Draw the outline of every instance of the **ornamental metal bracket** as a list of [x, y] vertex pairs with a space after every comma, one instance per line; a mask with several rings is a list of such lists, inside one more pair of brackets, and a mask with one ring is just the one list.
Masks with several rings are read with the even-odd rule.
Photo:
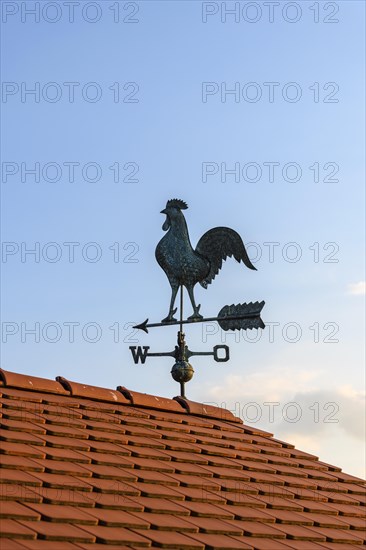
[[[172, 291], [168, 316], [160, 322], [149, 323], [149, 319], [133, 327], [148, 333], [148, 328], [178, 325], [177, 344], [172, 352], [149, 352], [151, 346], [130, 346], [134, 364], [144, 364], [148, 357], [172, 357], [176, 360], [171, 371], [173, 379], [180, 383], [181, 397], [185, 398], [185, 383], [192, 379], [194, 371], [188, 360], [193, 356], [212, 356], [216, 362], [227, 362], [230, 357], [229, 347], [225, 345], [215, 345], [212, 351], [196, 352], [190, 350], [186, 344], [183, 326], [198, 323], [216, 321], [223, 331], [261, 329], [265, 327], [260, 315], [265, 303], [264, 301], [227, 305], [222, 308], [216, 317], [203, 317], [200, 313], [200, 305], [196, 305], [193, 290], [197, 282], [206, 289], [221, 269], [223, 261], [232, 256], [239, 262], [243, 262], [250, 270], [256, 270], [250, 260], [240, 235], [230, 228], [218, 227], [210, 230], [201, 237], [195, 249], [191, 246], [186, 223], [182, 210], [188, 208], [185, 202], [178, 199], [168, 200], [166, 207], [161, 213], [167, 215], [162, 229], [167, 232], [156, 247], [155, 255], [158, 262], [167, 275]], [[194, 313], [186, 319], [183, 318], [183, 286], [187, 290]], [[177, 310], [174, 306], [178, 290], [180, 290], [180, 320], [174, 317]], [[220, 350], [224, 351], [224, 355], [219, 354]]]

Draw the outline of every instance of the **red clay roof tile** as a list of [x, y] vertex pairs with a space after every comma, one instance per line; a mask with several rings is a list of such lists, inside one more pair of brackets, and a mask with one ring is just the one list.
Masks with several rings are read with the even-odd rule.
[[131, 391], [126, 388], [122, 386], [118, 386], [117, 390], [127, 399], [131, 402], [136, 406], [156, 409], [160, 409], [168, 411], [174, 411], [182, 413], [184, 409], [175, 401], [171, 399], [151, 395], [138, 392]]
[[88, 480], [89, 486], [89, 490], [94, 492], [106, 494], [113, 494], [117, 495], [116, 499], [120, 496], [139, 496], [141, 493], [139, 489], [134, 485], [130, 485], [124, 481], [113, 479], [100, 479], [93, 477]]
[[32, 509], [25, 505], [14, 501], [10, 501], [5, 503], [0, 501], [0, 517], [4, 519], [22, 519], [32, 521], [37, 521], [41, 519], [41, 514]]
[[[96, 464], [92, 463], [94, 464], [84, 465], [85, 470], [89, 475], [89, 479], [92, 475], [95, 482], [97, 480], [95, 479], [114, 480], [132, 482], [137, 481], [137, 476], [132, 470], [128, 468], [127, 470], [122, 468], [109, 465], [101, 464]], [[86, 481], [91, 483], [90, 479]], [[120, 461], [119, 465], [122, 463]]]
[[202, 470], [212, 474], [216, 478], [226, 480], [233, 479], [231, 480], [246, 481], [250, 481], [250, 475], [242, 469], [238, 468], [233, 468], [225, 466], [215, 466], [211, 465], [209, 466], [202, 466], [201, 469]]
[[[89, 444], [90, 452], [101, 453], [105, 454], [123, 456], [131, 456], [131, 451], [123, 446], [124, 439], [120, 438], [121, 445], [117, 444], [120, 443], [114, 437], [114, 443], [107, 441], [99, 441], [89, 438], [88, 442]], [[127, 462], [124, 463], [127, 465]]]
[[[36, 540], [22, 540], [21, 543], [23, 546], [22, 550], [26, 549], [29, 550], [50, 550], [50, 542], [48, 541], [37, 538]], [[52, 541], [52, 550], [80, 550], [80, 541], [76, 544], [69, 542], [64, 541], [60, 542], [56, 541]]]
[[185, 500], [181, 490], [178, 488], [170, 487], [155, 483], [141, 482], [134, 483], [134, 487], [139, 490], [141, 496], [145, 497], [160, 498], [168, 499], [174, 501], [180, 501]]
[[200, 502], [189, 501], [181, 503], [181, 506], [185, 508], [191, 516], [195, 516], [205, 518], [234, 519], [234, 514], [229, 510], [227, 506], [220, 505], [220, 503]]
[[198, 532], [199, 528], [191, 522], [191, 518], [185, 518], [181, 516], [178, 516], [166, 514], [161, 514], [146, 512], [133, 512], [133, 516], [139, 521], [148, 522], [149, 526], [153, 529], [164, 531], [175, 531], [183, 533], [193, 532], [192, 533]]
[[56, 489], [60, 488], [61, 489], [66, 488], [75, 489], [83, 491], [90, 491], [91, 489], [89, 484], [87, 478], [79, 478], [64, 474], [60, 474], [44, 472], [33, 472], [32, 476], [33, 476], [38, 483], [44, 487], [56, 488]]
[[111, 422], [108, 417], [108, 421], [96, 420], [91, 420], [85, 417], [83, 421], [84, 426], [92, 432], [88, 432], [90, 438], [93, 434], [93, 431], [99, 432], [97, 435], [98, 439], [102, 432], [109, 432], [113, 434], [115, 433], [120, 434], [124, 434], [125, 430], [121, 426], [120, 422], [111, 415]]
[[30, 444], [9, 442], [7, 441], [2, 441], [0, 446], [2, 454], [9, 455], [19, 456], [23, 457], [40, 458], [45, 458], [46, 456], [45, 447], [34, 447]]
[[32, 433], [39, 434], [45, 434], [47, 430], [44, 423], [38, 425], [34, 423], [23, 420], [16, 420], [7, 418], [3, 418], [1, 424], [4, 430], [16, 431]]
[[254, 496], [254, 499], [261, 503], [267, 508], [271, 510], [282, 510], [299, 511], [303, 511], [304, 508], [300, 500], [294, 498], [294, 495], [291, 495], [291, 498], [284, 498], [271, 495], [262, 495], [258, 498]]
[[365, 500], [363, 496], [359, 495], [350, 494], [341, 492], [317, 491], [322, 495], [328, 499], [328, 504], [352, 504], [350, 505], [358, 504], [365, 505]]
[[[272, 539], [261, 538], [251, 537], [250, 542], [255, 550], [288, 550], [289, 546], [285, 545], [285, 542], [282, 538], [281, 541], [277, 539], [276, 540]], [[315, 549], [313, 546], [309, 546], [307, 550], [320, 550], [320, 548]], [[250, 538], [245, 538], [246, 542]], [[241, 539], [236, 538], [237, 541]]]
[[252, 521], [247, 523], [244, 519], [240, 524], [243, 530], [244, 534], [250, 537], [252, 536], [259, 537], [265, 537], [273, 539], [279, 539], [286, 538], [286, 533], [285, 533], [277, 528], [277, 525], [266, 523]]
[[131, 497], [131, 500], [137, 504], [143, 507], [145, 511], [162, 514], [171, 514], [181, 516], [189, 515], [190, 510], [183, 506], [183, 502], [164, 498], [148, 497], [141, 496], [139, 497]]
[[219, 504], [223, 504], [226, 503], [227, 499], [221, 496], [217, 488], [216, 492], [205, 486], [197, 487], [185, 487], [181, 486], [175, 490], [183, 496], [185, 501], [199, 502]]
[[136, 501], [135, 498], [125, 496], [127, 495], [99, 493], [93, 492], [91, 493], [84, 493], [86, 498], [92, 497], [90, 498], [94, 499], [90, 501], [92, 506], [95, 502], [95, 507], [97, 508], [115, 510], [122, 510], [132, 512], [138, 512], [143, 511], [144, 507], [141, 503]]
[[[325, 543], [318, 543], [320, 548], [316, 550], [324, 550], [325, 547], [328, 550], [355, 550], [361, 548], [358, 546], [353, 545], [355, 544], [339, 543], [333, 543], [328, 541]], [[305, 550], [304, 546], [303, 548], [302, 546], [303, 550]]]
[[[97, 449], [93, 443], [89, 452], [79, 451], [73, 453], [73, 460], [78, 462], [92, 464], [100, 464], [114, 466], [122, 466], [125, 468], [132, 468], [133, 466], [132, 462], [128, 462], [122, 457], [131, 455], [130, 451], [124, 451], [123, 448], [108, 444], [108, 448], [105, 448], [105, 444]], [[109, 447], [112, 447], [112, 452], [108, 453]], [[61, 450], [58, 449], [52, 449], [52, 452]], [[80, 454], [80, 458], [75, 456]]]
[[349, 529], [337, 528], [317, 527], [316, 529], [317, 533], [325, 535], [327, 541], [332, 542], [342, 543], [361, 544], [365, 542], [365, 534], [354, 530], [350, 531]]
[[[75, 546], [73, 550], [80, 550], [80, 548], [84, 549], [85, 550], [105, 550], [107, 547], [103, 544], [97, 543], [92, 544], [94, 545], [88, 544], [86, 544], [78, 543], [77, 547]], [[133, 550], [138, 547], [120, 545], [108, 544], [108, 550]], [[59, 550], [64, 550], [60, 548]]]
[[90, 444], [86, 443], [86, 440], [82, 440], [75, 437], [54, 436], [46, 434], [46, 435], [41, 437], [43, 444], [49, 447], [53, 447], [65, 449], [77, 450], [86, 451], [90, 450]]
[[[61, 475], [65, 474], [66, 475], [85, 477], [91, 477], [92, 473], [88, 470], [79, 464], [75, 462], [68, 461], [62, 460], [56, 460], [46, 459], [42, 460], [38, 459], [29, 459], [29, 462], [32, 461], [35, 467], [38, 466], [38, 471], [43, 471], [47, 473], [53, 473]], [[24, 467], [28, 469], [27, 465]]]
[[36, 487], [27, 486], [22, 484], [10, 483], [2, 483], [0, 486], [0, 501], [30, 502], [42, 502], [42, 497], [35, 491]]
[[358, 548], [364, 540], [366, 507], [362, 505], [365, 492], [363, 481], [343, 473], [339, 469], [272, 437], [270, 433], [246, 426], [218, 408], [175, 399], [171, 400], [127, 391], [122, 392], [70, 382], [66, 393], [59, 393], [58, 382], [38, 381], [32, 389], [25, 390], [27, 377], [13, 378], [9, 375], [1, 389], [0, 401], [3, 423], [1, 434], [0, 511], [5, 525], [6, 549], [52, 550], [118, 548], [161, 547], [183, 549], [214, 548], [222, 550], [251, 548], [257, 550], [309, 550]]
[[150, 529], [150, 521], [145, 516], [143, 512], [140, 517], [141, 512], [135, 512], [133, 513], [121, 510], [117, 510], [101, 508], [95, 508], [87, 510], [90, 517], [96, 524], [98, 523], [105, 526], [118, 527], [141, 529]]
[[285, 524], [277, 524], [276, 522], [275, 529], [279, 531], [286, 537], [290, 539], [298, 540], [315, 541], [321, 542], [326, 540], [326, 536], [322, 533], [320, 529], [316, 528], [314, 529], [310, 527], [305, 527], [301, 525]]
[[80, 491], [75, 488], [71, 488], [63, 489], [43, 486], [39, 488], [33, 488], [32, 492], [40, 498], [39, 502], [54, 504], [58, 504], [75, 506], [86, 507], [94, 506], [96, 500], [99, 494], [85, 491]]
[[[349, 483], [343, 482], [342, 487], [346, 488], [349, 494], [361, 495], [365, 496], [366, 494], [366, 487], [364, 486], [359, 485], [355, 483]], [[331, 486], [332, 491], [333, 490], [333, 486]], [[340, 485], [342, 485], [341, 484], [337, 484]]]
[[225, 523], [226, 522], [230, 524], [233, 522], [236, 526], [241, 527], [241, 520], [246, 522], [251, 521], [259, 521], [263, 523], [267, 523], [274, 524], [276, 518], [270, 515], [268, 510], [261, 509], [252, 507], [242, 506], [238, 506], [234, 507], [230, 505], [233, 512], [235, 516], [234, 520], [225, 519]]
[[98, 523], [96, 519], [91, 516], [81, 509], [74, 506], [66, 505], [60, 505], [41, 503], [28, 503], [29, 512], [41, 516], [42, 520], [60, 523], [95, 525]]
[[[213, 422], [210, 422], [204, 418], [200, 418], [196, 416], [191, 416], [187, 417], [182, 417], [182, 424], [188, 424], [191, 433], [201, 435], [206, 435], [209, 437], [216, 437], [220, 440], [223, 434], [217, 430], [215, 432], [215, 427]], [[242, 433], [242, 430], [238, 429], [239, 432]]]
[[188, 474], [183, 474], [175, 472], [174, 475], [167, 475], [164, 477], [170, 480], [168, 483], [175, 482], [174, 485], [183, 487], [198, 488], [206, 490], [220, 491], [221, 487], [219, 483], [214, 481], [212, 478], [204, 477], [196, 475]]
[[[25, 550], [26, 546], [24, 545], [24, 541], [22, 540], [18, 542], [16, 540], [7, 538], [2, 538], [1, 543], [4, 547], [7, 550]], [[75, 550], [75, 546], [74, 549], [72, 550]], [[22, 542], [23, 544], [20, 543]]]
[[335, 515], [338, 513], [337, 509], [330, 507], [328, 502], [325, 503], [324, 501], [316, 500], [313, 501], [300, 498], [296, 498], [295, 503], [300, 507], [301, 505], [302, 510], [306, 512], [318, 512], [326, 514], [331, 514]]
[[77, 452], [79, 451], [73, 451], [69, 449], [60, 448], [56, 447], [45, 447], [46, 457], [47, 459], [54, 460], [70, 462], [77, 462], [83, 464], [83, 463], [87, 464], [91, 462], [92, 458], [91, 454], [84, 455], [83, 451]]
[[[226, 432], [234, 432], [244, 434], [255, 434], [256, 430], [243, 425], [243, 421], [238, 417], [234, 416], [235, 420], [235, 424], [232, 424], [232, 421], [221, 420], [222, 414], [219, 413], [219, 418], [216, 419], [212, 419], [212, 423], [215, 430], [220, 430], [223, 436]], [[269, 436], [273, 435], [266, 432], [259, 431], [263, 434], [267, 434]], [[220, 407], [217, 408], [220, 410]], [[230, 414], [232, 414], [229, 410]]]
[[[39, 463], [36, 461], [39, 459], [30, 459], [22, 456], [16, 455], [12, 455], [2, 454], [1, 461], [1, 468], [6, 468], [18, 470], [31, 471], [29, 472], [36, 471], [41, 471], [39, 472], [46, 471], [42, 461]], [[0, 478], [1, 476], [1, 469], [0, 471]]]
[[22, 520], [18, 521], [11, 519], [0, 519], [0, 532], [4, 538], [29, 539], [36, 539], [36, 533], [31, 529], [32, 524], [39, 522], [28, 521], [26, 526], [21, 523]]
[[153, 438], [148, 436], [151, 434], [146, 434], [145, 436], [127, 435], [125, 436], [123, 444], [139, 447], [147, 447], [157, 449], [165, 449], [165, 443], [159, 440], [161, 438]]
[[65, 529], [65, 524], [53, 522], [45, 521], [27, 522], [27, 525], [23, 520], [18, 522], [23, 528], [31, 529], [35, 532], [34, 534], [45, 540], [50, 541], [89, 542], [87, 543], [95, 542], [96, 538], [91, 534], [76, 526], [69, 523], [67, 525], [67, 532]]
[[184, 463], [189, 463], [201, 465], [208, 465], [209, 462], [207, 457], [199, 453], [183, 451], [178, 451], [166, 450], [165, 455], [169, 457], [173, 462]]
[[153, 543], [155, 547], [161, 548], [165, 548], [169, 550], [204, 550], [204, 544], [192, 538], [186, 534], [182, 534], [178, 532], [172, 531], [164, 531], [150, 530], [146, 535], [149, 539]]
[[1, 390], [2, 397], [9, 399], [9, 407], [10, 405], [10, 400], [18, 402], [24, 401], [27, 405], [21, 403], [11, 404], [16, 408], [27, 407], [31, 408], [35, 408], [36, 404], [40, 404], [42, 402], [44, 394], [35, 391], [30, 393], [29, 395], [29, 391], [25, 391], [8, 387], [2, 387]]
[[[20, 470], [8, 469], [10, 468], [3, 469], [3, 467], [0, 471], [0, 483], [4, 483], [8, 484], [13, 483], [32, 486], [42, 486], [42, 482], [38, 479], [32, 475], [26, 472]], [[33, 472], [33, 474], [38, 474], [43, 472]]]
[[69, 391], [66, 390], [59, 382], [47, 379], [25, 375], [3, 370], [4, 369], [0, 369], [0, 378], [6, 386], [11, 386], [17, 388], [29, 389], [37, 391], [46, 392], [56, 393], [58, 394], [69, 395]]
[[199, 534], [189, 536], [193, 539], [205, 545], [204, 546], [205, 550], [253, 550], [253, 546], [246, 539], [244, 542], [242, 537], [238, 538], [234, 536], [230, 536], [214, 534], [199, 533]]
[[[22, 422], [34, 422], [34, 421], [38, 424], [46, 424], [46, 419], [41, 416], [42, 412], [41, 410], [38, 414], [22, 408], [17, 408], [9, 407], [9, 403], [5, 402], [2, 406], [1, 410], [2, 418], [7, 419], [14, 420]], [[13, 403], [17, 406], [17, 402]]]
[[366, 510], [365, 506], [361, 505], [354, 505], [357, 504], [356, 500], [353, 504], [337, 504], [329, 502], [327, 503], [327, 507], [332, 509], [337, 512], [340, 516], [349, 517], [362, 517], [366, 518]]
[[[168, 473], [174, 473], [176, 467], [169, 461], [169, 457], [167, 455], [161, 456], [162, 453], [158, 454], [152, 453], [150, 454], [154, 456], [154, 458], [148, 458], [135, 455], [124, 459], [128, 463], [130, 467], [133, 467], [138, 470], [140, 469], [154, 471], [158, 471]], [[149, 457], [150, 453], [147, 453]]]
[[135, 463], [133, 457], [136, 457], [146, 459], [150, 458], [162, 461], [169, 461], [173, 458], [168, 453], [171, 451], [165, 452], [165, 450], [161, 451], [150, 446], [144, 446], [130, 445], [129, 449], [131, 453], [131, 459]]
[[[284, 549], [289, 550], [289, 549], [294, 550], [325, 550], [323, 544], [328, 546], [325, 547], [329, 550], [328, 543], [324, 542], [305, 541], [299, 540], [287, 539], [283, 540], [282, 538], [281, 542], [282, 546], [282, 550]], [[341, 550], [344, 550], [342, 544]], [[352, 549], [355, 550], [355, 548]]]
[[[178, 420], [175, 422], [171, 415], [169, 420], [159, 420], [154, 422], [150, 421], [151, 427], [157, 427], [155, 428], [162, 431], [165, 433], [169, 433], [170, 435], [187, 434], [189, 433], [190, 429], [187, 425], [182, 425], [179, 418], [175, 419]], [[150, 416], [153, 418], [153, 415]]]
[[269, 509], [266, 513], [272, 516], [274, 521], [280, 524], [299, 525], [312, 526], [314, 523], [314, 521], [310, 514], [304, 514], [300, 512], [296, 512], [285, 510], [278, 510], [274, 511]]
[[214, 534], [243, 535], [243, 531], [239, 525], [237, 521], [231, 520], [223, 520], [216, 518], [194, 517], [189, 517], [191, 518], [186, 518], [185, 522], [190, 522], [192, 526], [196, 526], [197, 530], [201, 532], [201, 533]]
[[98, 525], [96, 526], [84, 526], [79, 529], [93, 536], [98, 543], [111, 544], [120, 544], [133, 545], [134, 547], [145, 548], [151, 546], [150, 540], [141, 535], [140, 534], [129, 529]]
[[199, 453], [200, 449], [195, 446], [194, 443], [194, 438], [190, 443], [186, 441], [168, 440], [164, 437], [163, 442], [164, 446], [167, 450], [178, 451], [196, 452]]
[[104, 401], [111, 401], [115, 403], [130, 403], [130, 401], [118, 391], [98, 387], [79, 383], [67, 380], [59, 375], [56, 379], [58, 383], [73, 396], [78, 397], [85, 397], [90, 399], [94, 399]]
[[180, 397], [173, 398], [185, 409], [191, 414], [202, 416], [206, 418], [213, 418], [232, 422], [236, 422], [242, 424], [242, 420], [239, 418], [234, 416], [232, 412], [228, 410], [219, 407], [201, 403], [194, 402]]
[[0, 440], [13, 443], [23, 443], [31, 445], [38, 445], [42, 446], [45, 445], [44, 440], [33, 433], [29, 433], [11, 430], [9, 429], [3, 429], [5, 430], [0, 429]]
[[139, 469], [134, 471], [137, 481], [145, 483], [162, 484], [166, 486], [174, 487], [178, 487], [180, 484], [180, 482], [176, 475], [170, 476], [161, 472], [154, 471], [148, 470], [143, 470]]

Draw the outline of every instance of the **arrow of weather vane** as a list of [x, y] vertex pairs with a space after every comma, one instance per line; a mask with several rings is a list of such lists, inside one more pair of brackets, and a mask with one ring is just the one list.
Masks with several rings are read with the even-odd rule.
[[[176, 361], [171, 370], [172, 377], [181, 384], [181, 397], [185, 398], [185, 383], [192, 378], [194, 371], [188, 360], [192, 356], [198, 355], [207, 356], [212, 355], [217, 362], [225, 362], [229, 360], [229, 348], [225, 345], [216, 345], [211, 352], [194, 352], [188, 349], [183, 331], [183, 325], [213, 321], [217, 321], [223, 331], [256, 329], [265, 327], [260, 315], [265, 302], [261, 302], [227, 305], [222, 308], [216, 317], [203, 317], [200, 313], [200, 305], [196, 305], [194, 295], [194, 286], [198, 283], [205, 288], [211, 283], [222, 267], [222, 262], [231, 256], [252, 270], [257, 270], [251, 263], [240, 235], [230, 228], [216, 227], [206, 232], [199, 241], [195, 249], [191, 245], [185, 218], [182, 211], [188, 208], [184, 201], [177, 199], [168, 200], [165, 210], [160, 211], [167, 216], [162, 228], [166, 233], [156, 247], [155, 255], [158, 262], [167, 275], [172, 290], [168, 315], [159, 323], [149, 323], [148, 319], [134, 327], [148, 333], [148, 328], [179, 325], [176, 348], [171, 352], [149, 353], [150, 346], [131, 346], [130, 348], [134, 362], [144, 364], [147, 357], [172, 356]], [[187, 290], [193, 310], [192, 315], [186, 319], [183, 318], [183, 286]], [[176, 313], [175, 302], [178, 291], [180, 289], [180, 317], [178, 321], [174, 316]], [[218, 354], [221, 349], [225, 355]]]

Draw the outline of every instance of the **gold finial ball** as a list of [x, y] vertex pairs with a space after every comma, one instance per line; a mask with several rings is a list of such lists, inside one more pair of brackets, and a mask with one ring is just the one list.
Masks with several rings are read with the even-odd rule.
[[172, 368], [171, 373], [174, 380], [180, 383], [189, 381], [193, 378], [194, 370], [190, 363], [186, 361], [180, 360], [175, 363]]

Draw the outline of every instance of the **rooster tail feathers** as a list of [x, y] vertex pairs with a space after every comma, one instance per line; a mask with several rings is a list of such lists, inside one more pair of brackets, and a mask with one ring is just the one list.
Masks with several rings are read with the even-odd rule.
[[243, 262], [249, 269], [256, 270], [255, 266], [251, 262], [249, 258], [243, 242], [239, 234], [235, 231], [229, 228], [223, 227], [217, 227], [206, 232], [199, 241], [196, 248], [196, 252], [206, 258], [210, 263], [210, 270], [208, 274], [200, 283], [205, 289], [209, 285], [218, 273], [222, 266], [223, 261], [232, 256], [239, 262]]

